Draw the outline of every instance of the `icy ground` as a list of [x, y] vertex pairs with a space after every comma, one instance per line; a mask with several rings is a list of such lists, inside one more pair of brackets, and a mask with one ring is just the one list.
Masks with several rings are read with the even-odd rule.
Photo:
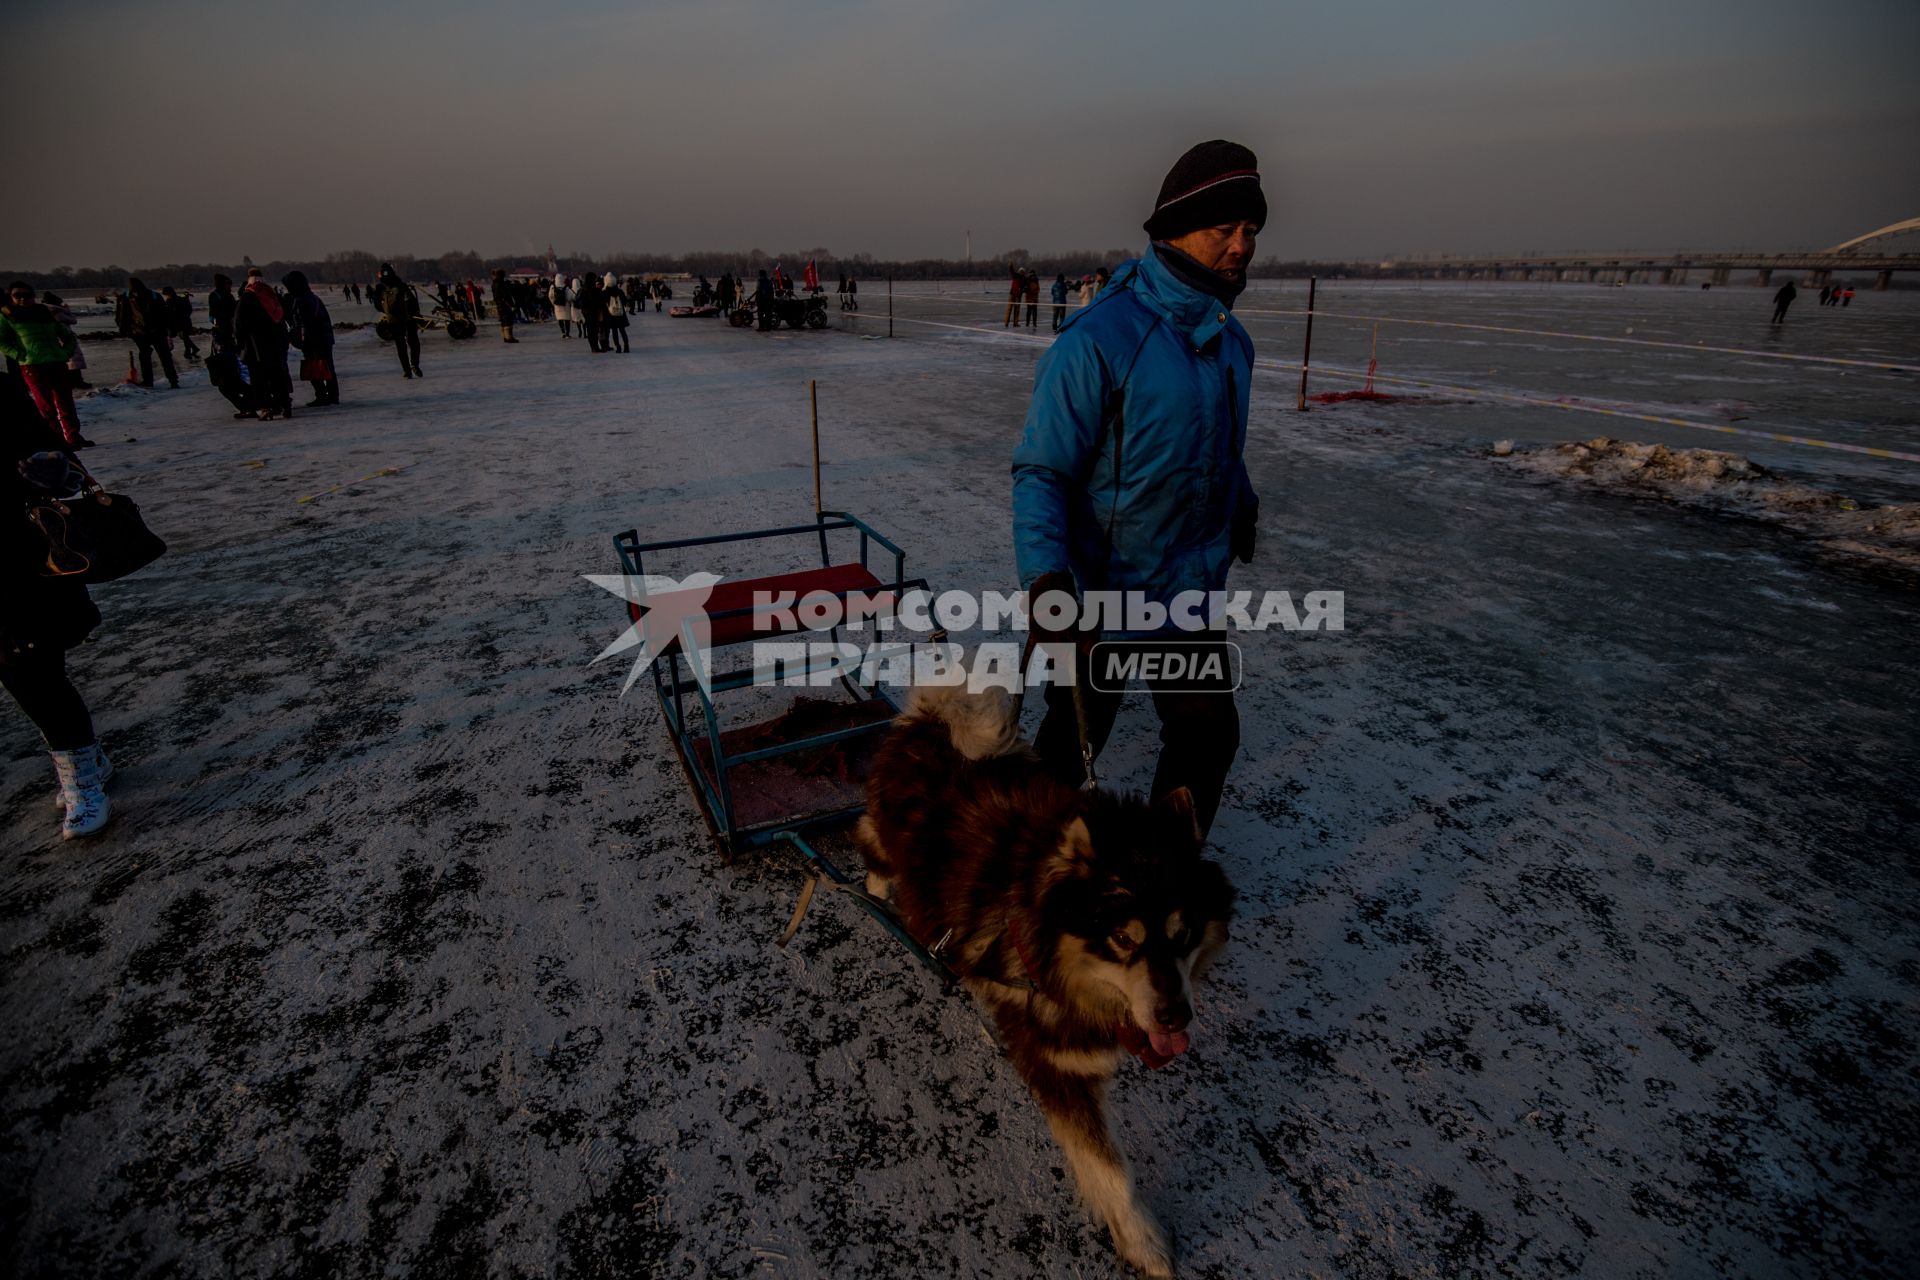
[[[36, 736], [9, 704], [1, 711], [0, 1268], [13, 1275], [1116, 1276], [1105, 1234], [1085, 1220], [1045, 1126], [975, 1019], [839, 899], [819, 901], [790, 952], [772, 947], [800, 880], [781, 857], [719, 866], [648, 699], [616, 697], [623, 670], [585, 664], [624, 624], [617, 604], [578, 575], [613, 570], [612, 533], [695, 534], [804, 518], [810, 511], [804, 378], [819, 378], [828, 502], [870, 516], [941, 586], [1008, 585], [1007, 465], [1037, 350], [1017, 341], [905, 325], [895, 343], [842, 332], [762, 336], [648, 314], [628, 356], [595, 356], [540, 329], [517, 349], [428, 335], [425, 382], [405, 383], [367, 331], [343, 340], [344, 406], [269, 425], [234, 423], [197, 374], [184, 391], [96, 396], [82, 406], [102, 476], [135, 496], [174, 550], [149, 571], [96, 593], [108, 621], [72, 663], [118, 766], [116, 826], [92, 843], [60, 844]], [[1298, 416], [1281, 376], [1257, 382], [1250, 464], [1265, 501], [1260, 559], [1235, 585], [1346, 591], [1346, 633], [1249, 638], [1241, 752], [1214, 841], [1242, 896], [1234, 943], [1201, 1001], [1193, 1051], [1163, 1072], [1124, 1071], [1113, 1107], [1147, 1204], [1173, 1229], [1184, 1276], [1901, 1276], [1911, 1264], [1920, 1140], [1914, 582], [1759, 522], [1529, 478], [1484, 457], [1492, 439], [1621, 430], [1493, 404], [1351, 406]], [[1151, 714], [1126, 711], [1105, 772], [1138, 787], [1151, 771]], [[1766, 465], [1830, 484], [1832, 459], [1783, 451]], [[1875, 463], [1885, 491], [1910, 486], [1903, 464]], [[1882, 394], [1911, 422], [1912, 380]]]

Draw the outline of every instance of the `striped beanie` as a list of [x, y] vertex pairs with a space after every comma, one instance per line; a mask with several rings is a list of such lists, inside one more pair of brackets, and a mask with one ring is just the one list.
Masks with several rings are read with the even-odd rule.
[[1164, 180], [1152, 214], [1143, 226], [1153, 240], [1167, 240], [1204, 227], [1244, 220], [1263, 226], [1268, 214], [1254, 152], [1237, 144], [1218, 139], [1193, 146], [1176, 162]]

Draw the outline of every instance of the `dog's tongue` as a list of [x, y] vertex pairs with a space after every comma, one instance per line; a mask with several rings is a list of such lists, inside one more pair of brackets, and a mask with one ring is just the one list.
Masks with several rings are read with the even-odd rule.
[[1148, 1036], [1152, 1049], [1156, 1055], [1170, 1059], [1183, 1053], [1189, 1048], [1189, 1037], [1184, 1030], [1171, 1033], [1165, 1033], [1149, 1030]]

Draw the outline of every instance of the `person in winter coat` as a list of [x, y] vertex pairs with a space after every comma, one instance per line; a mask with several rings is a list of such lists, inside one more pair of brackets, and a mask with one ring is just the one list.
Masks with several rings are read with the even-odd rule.
[[737, 286], [730, 272], [723, 274], [716, 288], [716, 300], [720, 311], [724, 314], [732, 312], [737, 296]]
[[238, 304], [230, 277], [217, 273], [206, 303], [211, 335], [210, 349], [205, 362], [210, 382], [234, 406], [236, 419], [252, 418], [258, 406], [251, 388], [242, 377], [234, 336], [234, 319]]
[[173, 363], [168, 335], [171, 321], [163, 302], [136, 277], [129, 277], [127, 291], [116, 304], [116, 323], [121, 336], [131, 338], [138, 348], [141, 371], [140, 386], [153, 387], [153, 358], [156, 351], [170, 388], [178, 389], [178, 377]]
[[1792, 280], [1788, 280], [1774, 296], [1775, 308], [1770, 323], [1778, 325], [1783, 322], [1789, 308], [1797, 296], [1797, 290]]
[[848, 275], [846, 282], [846, 306], [848, 310], [857, 312], [859, 308], [858, 299], [858, 284], [856, 276]]
[[15, 281], [9, 286], [7, 303], [0, 305], [0, 354], [18, 365], [24, 385], [49, 428], [58, 432], [70, 448], [89, 447], [92, 443], [81, 434], [74, 402], [67, 363], [79, 344], [70, 326], [61, 322], [49, 307], [35, 300], [33, 287], [22, 281]]
[[1022, 270], [1016, 266], [1010, 266], [1009, 291], [1006, 312], [1003, 321], [1003, 328], [1009, 327], [1017, 323], [1019, 318], [1019, 306], [1024, 293], [1025, 280]]
[[774, 285], [765, 269], [760, 269], [756, 283], [754, 295], [755, 312], [758, 330], [762, 332], [772, 331], [776, 322], [774, 312]]
[[419, 328], [416, 317], [420, 314], [418, 299], [414, 289], [395, 274], [390, 264], [382, 264], [381, 272], [374, 295], [384, 320], [388, 322], [405, 378], [423, 377], [419, 362], [420, 353]]
[[1023, 293], [1025, 304], [1025, 321], [1027, 327], [1037, 329], [1037, 321], [1040, 293], [1040, 282], [1037, 270], [1028, 269], [1023, 284]]
[[629, 322], [624, 301], [617, 278], [609, 272], [604, 278], [605, 342], [607, 349], [630, 353], [630, 345], [627, 335]]
[[1052, 305], [1052, 329], [1055, 334], [1059, 332], [1066, 317], [1068, 285], [1063, 272], [1059, 273], [1050, 287], [1050, 297]]
[[171, 286], [164, 286], [161, 291], [161, 297], [167, 309], [169, 321], [169, 336], [181, 340], [183, 353], [188, 360], [197, 362], [201, 356], [193, 339], [192, 303], [187, 295], [177, 294]]
[[561, 331], [563, 339], [571, 338], [571, 315], [569, 290], [564, 279], [555, 279], [549, 291], [549, 298], [553, 308], [555, 319]]
[[516, 308], [512, 297], [514, 284], [507, 279], [504, 269], [495, 268], [491, 277], [491, 295], [500, 327], [503, 343], [517, 343], [518, 339], [513, 335], [513, 325]]
[[1094, 284], [1092, 275], [1082, 276], [1079, 283], [1078, 298], [1079, 306], [1083, 308], [1090, 304], [1094, 295]]
[[588, 341], [590, 350], [597, 354], [606, 351], [604, 330], [605, 318], [605, 299], [597, 278], [589, 275], [575, 288], [576, 307], [582, 332]]
[[754, 286], [753, 301], [757, 329], [762, 332], [772, 331], [777, 322], [774, 313], [775, 291], [772, 280], [765, 269], [760, 269]]
[[[101, 620], [85, 585], [68, 578], [48, 578], [37, 571], [47, 547], [22, 512], [33, 485], [18, 464], [40, 454], [30, 469], [37, 477], [64, 473], [59, 439], [49, 430], [17, 378], [0, 373], [0, 601], [0, 683], [39, 732], [53, 760], [63, 815], [62, 837], [69, 839], [90, 835], [105, 826], [112, 810], [104, 787], [113, 770], [99, 744], [87, 705], [66, 671], [66, 652], [83, 642]], [[71, 480], [58, 484], [62, 496], [75, 490]]]
[[[87, 363], [83, 345], [76, 342], [74, 350], [67, 362], [70, 390], [91, 390], [91, 384], [86, 379], [84, 373]], [[70, 329], [76, 329], [77, 321], [75, 314], [58, 295], [48, 291], [43, 293], [40, 300], [60, 322]]]
[[292, 387], [286, 363], [289, 344], [285, 308], [258, 268], [250, 269], [245, 287], [240, 292], [236, 306], [234, 325], [237, 357], [245, 364], [257, 417], [263, 422], [275, 416], [292, 417]]
[[306, 407], [313, 408], [339, 404], [339, 381], [333, 361], [334, 332], [329, 312], [323, 300], [312, 289], [304, 273], [294, 270], [283, 276], [288, 333], [290, 345], [302, 352], [301, 375], [314, 389], [314, 398]]
[[[1033, 601], [1053, 590], [1084, 599], [1086, 591], [1119, 591], [1180, 618], [1193, 595], [1223, 589], [1231, 560], [1252, 561], [1258, 505], [1243, 459], [1253, 355], [1251, 338], [1231, 313], [1267, 212], [1254, 154], [1218, 139], [1190, 149], [1169, 171], [1145, 228], [1152, 242], [1143, 257], [1122, 265], [1110, 286], [1067, 322], [1039, 365], [1022, 438], [1013, 455], [1013, 531], [1021, 583]], [[1238, 741], [1238, 718], [1230, 691], [1182, 692], [1154, 690], [1163, 746], [1150, 799], [1187, 787], [1203, 835], [1213, 821]], [[1052, 773], [1075, 786], [1084, 778], [1076, 700], [1084, 703], [1087, 751], [1099, 753], [1120, 706], [1119, 684], [1091, 685], [1093, 631], [1055, 636], [1075, 640], [1081, 687], [1050, 683], [1035, 749]], [[1218, 631], [1184, 632], [1147, 632], [1156, 641], [1183, 636], [1187, 646], [1221, 643]]]
[[224, 274], [217, 274], [213, 277], [214, 286], [207, 299], [206, 308], [209, 321], [212, 350], [217, 352], [223, 350], [232, 351], [234, 344], [233, 321], [237, 300], [234, 295], [232, 279]]

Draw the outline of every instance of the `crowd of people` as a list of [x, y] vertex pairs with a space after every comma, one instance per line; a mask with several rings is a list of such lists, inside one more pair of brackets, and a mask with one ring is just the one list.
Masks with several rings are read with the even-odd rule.
[[[1024, 325], [1037, 330], [1040, 291], [1040, 277], [1037, 271], [1012, 264], [1009, 268], [1009, 293], [1003, 328], [1021, 326], [1021, 308], [1024, 303]], [[1052, 308], [1052, 330], [1057, 333], [1065, 322], [1069, 303], [1069, 294], [1077, 292], [1078, 305], [1085, 307], [1109, 281], [1109, 271], [1102, 267], [1070, 283], [1064, 273], [1058, 273], [1049, 291]]]

